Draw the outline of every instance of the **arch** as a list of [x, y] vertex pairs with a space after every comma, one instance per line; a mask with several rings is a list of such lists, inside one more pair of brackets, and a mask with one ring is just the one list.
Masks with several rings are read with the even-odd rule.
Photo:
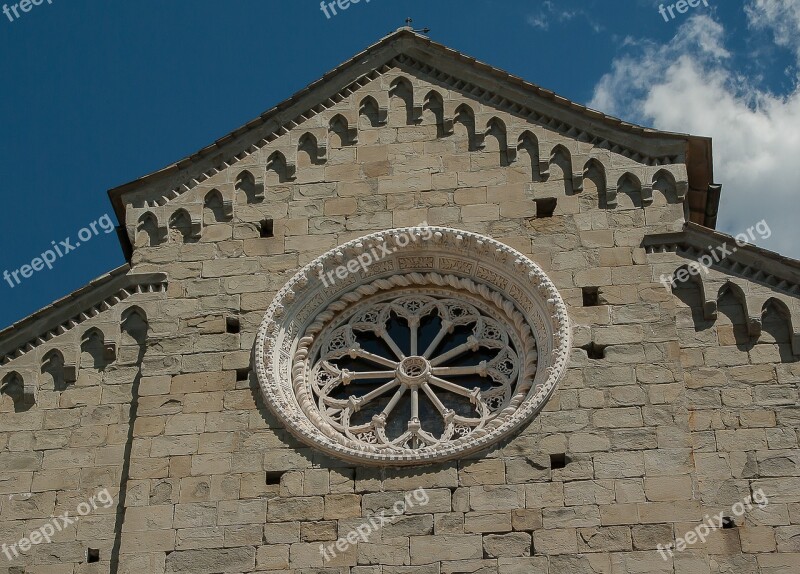
[[298, 139], [297, 158], [297, 163], [298, 167], [307, 167], [324, 163], [321, 158], [320, 149], [317, 138], [311, 132], [306, 132]]
[[677, 185], [673, 174], [668, 169], [662, 169], [654, 174], [652, 181], [652, 186], [654, 193], [654, 205], [662, 205], [678, 203], [677, 190]]
[[764, 304], [761, 310], [762, 324], [762, 335], [767, 333], [770, 337], [763, 337], [769, 341], [779, 344], [790, 344], [793, 336], [793, 330], [790, 310], [786, 303], [775, 297], [770, 297]]
[[407, 125], [413, 125], [418, 122], [414, 110], [413, 88], [410, 81], [403, 77], [399, 77], [391, 82], [389, 92], [390, 100], [389, 121], [391, 126], [400, 127]]
[[226, 217], [223, 198], [221, 193], [218, 189], [214, 189], [207, 193], [204, 199], [203, 222], [208, 225], [225, 221], [229, 217]]
[[511, 161], [508, 144], [506, 124], [500, 118], [492, 117], [487, 123], [485, 134], [485, 143], [484, 150], [490, 152], [494, 152], [499, 154], [499, 165], [503, 167], [510, 165]]
[[251, 188], [255, 186], [255, 178], [253, 174], [248, 170], [244, 170], [238, 174], [235, 184], [236, 189], [246, 191], [249, 186]]
[[761, 313], [762, 335], [767, 332], [769, 341], [779, 345], [779, 352], [782, 362], [795, 362], [800, 354], [800, 334], [794, 330], [792, 313], [786, 302], [776, 297], [771, 297], [763, 304]]
[[[747, 304], [746, 295], [743, 289], [737, 284], [731, 281], [726, 281], [718, 290], [717, 298], [718, 302], [724, 298], [729, 298], [727, 302], [728, 306], [738, 306], [741, 310], [741, 314], [729, 308], [725, 314], [729, 316], [734, 315], [740, 318], [740, 322], [744, 323], [744, 318], [747, 314]], [[718, 303], [721, 312], [721, 303]], [[729, 299], [732, 295], [733, 299]]]
[[547, 181], [554, 181], [563, 180], [563, 186], [565, 195], [573, 195], [574, 192], [572, 180], [572, 159], [569, 151], [563, 144], [558, 144], [552, 149], [549, 162], [550, 168], [550, 175]]
[[157, 218], [153, 213], [149, 211], [141, 215], [137, 223], [136, 231], [135, 244], [138, 247], [151, 247], [159, 244], [159, 231]]
[[641, 189], [642, 190], [641, 182], [637, 176], [629, 172], [625, 172], [619, 179], [617, 185], [617, 194], [618, 208], [625, 209], [641, 208], [643, 206]]
[[109, 348], [106, 344], [103, 332], [98, 327], [94, 327], [87, 330], [83, 335], [81, 339], [81, 368], [88, 367], [100, 371], [104, 370], [110, 363], [109, 356]]
[[518, 138], [517, 148], [519, 152], [525, 152], [529, 158], [532, 177], [532, 181], [537, 182], [543, 181], [540, 171], [540, 166], [539, 145], [538, 138], [530, 130], [526, 130]]
[[367, 96], [359, 103], [359, 114], [360, 124], [364, 127], [379, 127], [386, 124], [387, 114], [387, 110], [381, 110], [380, 106], [375, 98], [371, 96]]
[[235, 190], [243, 192], [245, 196], [245, 203], [256, 203], [264, 200], [264, 196], [263, 198], [264, 189], [262, 184], [257, 184], [255, 177], [250, 171], [244, 170], [238, 174], [235, 183]]
[[122, 314], [120, 319], [121, 333], [121, 345], [140, 346], [145, 344], [147, 337], [149, 327], [146, 314], [139, 306], [133, 306], [126, 309]]
[[14, 412], [26, 412], [35, 404], [35, 396], [32, 385], [26, 385], [23, 376], [16, 371], [12, 371], [5, 376], [0, 384], [0, 394], [4, 394], [10, 397], [13, 402]]
[[[41, 370], [42, 377], [44, 381], [52, 381], [52, 388], [56, 391], [62, 391], [66, 390], [68, 382], [75, 382], [73, 381], [68, 381], [65, 372], [66, 363], [63, 355], [59, 349], [52, 349], [45, 354], [42, 359]], [[50, 388], [50, 383], [41, 386]]]
[[284, 154], [280, 151], [276, 150], [269, 157], [267, 161], [266, 168], [267, 173], [272, 172], [276, 175], [278, 183], [284, 183], [293, 179], [293, 170]]
[[193, 225], [191, 217], [186, 209], [180, 208], [171, 215], [168, 226], [170, 234], [170, 240], [177, 242], [192, 243], [196, 241], [193, 230]]
[[329, 130], [330, 134], [329, 138], [331, 148], [340, 148], [352, 145], [355, 143], [355, 139], [352, 135], [347, 119], [341, 114], [336, 114], [331, 120], [329, 124]]
[[[454, 121], [454, 131], [457, 136], [456, 144], [458, 151], [475, 151], [482, 148], [482, 137], [479, 138], [476, 132], [475, 113], [469, 105], [465, 104], [461, 104], [455, 111]], [[466, 147], [462, 144], [466, 140]], [[460, 128], [455, 128], [457, 124]]]
[[[684, 263], [677, 268], [670, 275], [662, 274], [659, 280], [677, 299], [683, 303], [689, 312], [694, 328], [695, 333], [703, 333], [712, 328], [717, 317], [716, 302], [706, 294], [706, 286], [700, 275], [701, 271], [699, 267], [690, 263]], [[679, 315], [683, 312], [679, 305], [677, 310]], [[683, 318], [679, 318], [679, 323], [683, 322]], [[705, 337], [705, 335], [698, 335], [698, 337]]]
[[590, 198], [595, 198], [600, 208], [605, 208], [607, 187], [606, 172], [605, 168], [601, 162], [595, 158], [590, 158], [583, 167], [583, 179], [584, 177], [583, 194]]
[[732, 335], [736, 345], [743, 348], [749, 348], [751, 344], [751, 337], [754, 333], [748, 314], [746, 295], [740, 286], [730, 281], [726, 281], [719, 289], [717, 295], [718, 321], [717, 328], [719, 337], [723, 331], [732, 331]]
[[423, 108], [423, 119], [427, 121], [429, 118], [436, 127], [436, 137], [444, 137], [452, 133], [452, 121], [447, 127], [445, 118], [444, 101], [441, 95], [435, 90], [431, 90], [425, 97]]

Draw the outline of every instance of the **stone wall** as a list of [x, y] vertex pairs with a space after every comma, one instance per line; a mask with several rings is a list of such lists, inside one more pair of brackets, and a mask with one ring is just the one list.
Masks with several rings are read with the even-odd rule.
[[[684, 221], [685, 157], [662, 167], [569, 132], [569, 126], [549, 126], [478, 99], [424, 72], [394, 66], [349, 95], [167, 203], [153, 201], [154, 188], [126, 195], [129, 232], [135, 243], [131, 274], [165, 272], [169, 280], [165, 294], [141, 294], [122, 304], [148, 326], [122, 324], [118, 351], [110, 362], [91, 342], [84, 345], [76, 381], [58, 385], [31, 367], [32, 357], [43, 360], [45, 346], [4, 363], [0, 376], [28, 378], [6, 392], [0, 405], [0, 538], [10, 544], [106, 487], [121, 507], [100, 508], [7, 566], [14, 574], [285, 572], [339, 574], [718, 573], [788, 573], [800, 562], [800, 452], [798, 448], [798, 374], [789, 319], [771, 304], [755, 337], [740, 299], [723, 294], [716, 317], [706, 318], [704, 300], [694, 282], [669, 293], [657, 278], [687, 262], [678, 253], [646, 253], [644, 235], [681, 231]], [[575, 335], [571, 367], [545, 410], [518, 436], [468, 460], [413, 469], [354, 468], [297, 443], [265, 407], [250, 367], [256, 330], [274, 294], [301, 266], [341, 243], [374, 231], [424, 222], [490, 235], [525, 254], [545, 270], [567, 301]], [[664, 561], [656, 549], [693, 529], [706, 515], [726, 511], [760, 487], [770, 504]], [[421, 486], [431, 500], [324, 562], [320, 551]], [[794, 312], [796, 298], [763, 282], [730, 276], [749, 295], [775, 296]], [[36, 404], [26, 406], [16, 386], [36, 385]], [[74, 328], [85, 334], [108, 310]], [[99, 562], [85, 564], [87, 548], [99, 549]], [[64, 353], [77, 352], [73, 340]]]

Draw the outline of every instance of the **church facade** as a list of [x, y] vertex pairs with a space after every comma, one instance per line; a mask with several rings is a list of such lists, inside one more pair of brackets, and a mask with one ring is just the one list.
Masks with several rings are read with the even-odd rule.
[[[710, 139], [642, 128], [589, 109], [402, 28], [259, 117], [176, 164], [109, 192], [129, 263], [0, 333], [0, 570], [15, 574], [292, 572], [302, 574], [791, 573], [800, 569], [800, 471], [798, 385], [800, 263], [757, 247], [714, 230], [722, 188], [714, 182]], [[769, 227], [755, 215], [748, 237]]]

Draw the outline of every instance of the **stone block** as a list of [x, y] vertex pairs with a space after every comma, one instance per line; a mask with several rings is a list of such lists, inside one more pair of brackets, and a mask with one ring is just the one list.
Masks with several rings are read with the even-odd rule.
[[186, 573], [191, 574], [232, 574], [252, 570], [255, 566], [256, 550], [251, 547], [238, 547], [240, 548], [191, 550], [173, 552], [167, 556], [165, 573], [170, 574]]
[[296, 498], [278, 499], [273, 499], [268, 502], [267, 511], [267, 520], [274, 522], [307, 521], [322, 520], [324, 515], [324, 499], [321, 497], [294, 497]]
[[513, 530], [520, 531], [531, 531], [536, 530], [542, 527], [542, 511], [539, 509], [518, 509], [513, 511], [511, 515], [512, 519], [512, 524]]
[[532, 539], [531, 534], [522, 532], [514, 532], [506, 534], [488, 534], [483, 537], [483, 548], [485, 556], [489, 558], [504, 558], [530, 556], [531, 552], [531, 547]]
[[332, 520], [317, 522], [304, 522], [300, 524], [300, 537], [301, 541], [306, 542], [331, 541], [337, 539], [337, 522]]
[[557, 482], [550, 483], [530, 484], [525, 486], [525, 507], [530, 508], [559, 507], [564, 507], [564, 488], [563, 483]]
[[533, 545], [535, 554], [540, 555], [576, 554], [578, 552], [577, 537], [577, 533], [575, 528], [569, 528], [565, 529], [552, 529], [538, 530], [533, 533]]
[[409, 538], [410, 544], [410, 554], [411, 564], [425, 564], [437, 561], [468, 560], [480, 559], [483, 555], [482, 537], [478, 535], [435, 535], [433, 536], [413, 536]]
[[461, 486], [474, 486], [500, 484], [505, 484], [506, 471], [504, 462], [500, 459], [484, 459], [486, 460], [469, 461], [465, 461], [459, 465], [458, 476], [459, 482]]
[[478, 512], [468, 512], [464, 517], [464, 531], [469, 534], [478, 533], [504, 532], [508, 532], [512, 530], [512, 520], [510, 511], [501, 512], [495, 511], [480, 511]]
[[325, 511], [324, 516], [326, 520], [334, 520], [344, 518], [350, 518], [362, 516], [361, 503], [361, 496], [354, 494], [330, 494], [325, 497]]
[[256, 567], [262, 570], [284, 571], [289, 569], [290, 547], [282, 543], [281, 545], [270, 545], [258, 546], [256, 554]]
[[482, 486], [470, 487], [470, 494], [469, 498], [470, 508], [477, 511], [488, 511], [511, 510], [525, 507], [525, 488], [521, 485], [488, 485]]

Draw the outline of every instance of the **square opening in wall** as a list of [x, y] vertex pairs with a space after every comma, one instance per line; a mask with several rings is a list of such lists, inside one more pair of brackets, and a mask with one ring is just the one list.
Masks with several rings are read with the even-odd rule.
[[561, 453], [557, 454], [550, 454], [550, 465], [551, 469], [563, 469], [568, 464], [569, 460], [565, 453]]
[[729, 517], [723, 517], [722, 522], [722, 528], [725, 529], [731, 529], [736, 527], [736, 524], [733, 518]]
[[274, 219], [265, 219], [260, 222], [260, 238], [270, 238], [274, 237]]
[[266, 485], [280, 485], [281, 479], [283, 473], [279, 471], [267, 471], [266, 474]]
[[87, 563], [95, 563], [100, 561], [100, 549], [87, 548]]
[[583, 302], [583, 306], [587, 307], [600, 306], [600, 293], [598, 287], [582, 287]]
[[552, 217], [557, 206], [557, 198], [542, 198], [540, 199], [535, 199], [536, 209], [536, 218], [547, 218]]
[[245, 368], [241, 369], [236, 369], [236, 381], [241, 382], [248, 381], [250, 377], [250, 368]]
[[226, 332], [230, 334], [236, 334], [240, 332], [240, 320], [236, 317], [226, 317]]
[[588, 344], [581, 347], [581, 349], [585, 350], [589, 359], [596, 360], [600, 360], [605, 359], [605, 350], [607, 346], [603, 345], [599, 345], [593, 342]]

